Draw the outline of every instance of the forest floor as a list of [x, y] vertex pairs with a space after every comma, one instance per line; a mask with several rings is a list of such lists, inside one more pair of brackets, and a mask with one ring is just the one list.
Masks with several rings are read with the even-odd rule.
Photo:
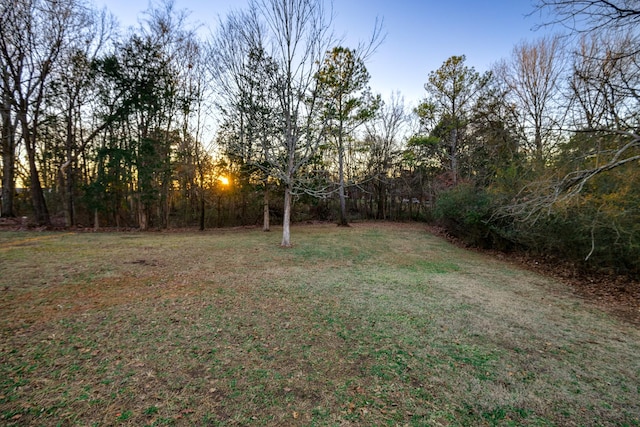
[[614, 308], [606, 298], [587, 298], [566, 282], [536, 270], [535, 262], [464, 249], [435, 236], [422, 224], [361, 223], [345, 229], [331, 224], [297, 225], [292, 228], [293, 249], [279, 248], [280, 233], [248, 228], [196, 231], [96, 233], [4, 230], [0, 236], [0, 425], [293, 425], [307, 426], [390, 425], [440, 426], [451, 425], [640, 425], [640, 331], [630, 311]]

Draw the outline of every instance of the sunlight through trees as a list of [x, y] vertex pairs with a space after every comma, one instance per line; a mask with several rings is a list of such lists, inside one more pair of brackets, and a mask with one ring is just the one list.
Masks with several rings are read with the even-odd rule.
[[436, 70], [424, 70], [423, 102], [416, 106], [405, 105], [401, 93], [385, 98], [371, 90], [367, 64], [384, 38], [383, 25], [374, 22], [371, 39], [351, 47], [336, 37], [330, 6], [322, 0], [255, 0], [209, 24], [210, 33], [199, 32], [173, 0], [152, 3], [137, 27], [121, 33], [109, 11], [96, 11], [87, 1], [20, 0], [0, 2], [2, 218], [27, 216], [31, 225], [151, 229], [245, 225], [282, 226], [282, 247], [292, 246], [290, 224], [299, 220], [333, 221], [346, 226], [350, 221], [371, 219], [436, 221], [472, 244], [503, 249], [523, 249], [568, 258], [581, 265], [640, 273], [639, 161], [640, 59], [639, 8], [629, 1], [538, 0], [536, 7], [549, 20], [538, 23], [550, 33], [535, 40], [515, 41], [512, 53], [485, 72], [478, 72], [462, 52], [455, 52]]

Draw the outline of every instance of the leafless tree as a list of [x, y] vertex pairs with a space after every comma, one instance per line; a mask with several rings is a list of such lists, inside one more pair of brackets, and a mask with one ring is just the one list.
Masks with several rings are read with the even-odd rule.
[[16, 149], [17, 128], [18, 128], [17, 118], [12, 107], [12, 102], [14, 91], [10, 77], [8, 65], [4, 56], [0, 56], [0, 61], [2, 77], [0, 81], [1, 87], [1, 103], [0, 108], [1, 130], [0, 136], [1, 140], [0, 150], [2, 155], [2, 187], [0, 216], [7, 217], [15, 217], [14, 207], [15, 185]]
[[60, 54], [60, 64], [52, 75], [51, 83], [47, 89], [47, 107], [51, 115], [59, 116], [64, 127], [64, 157], [59, 159], [58, 177], [60, 182], [60, 189], [65, 201], [65, 218], [67, 226], [74, 226], [76, 221], [75, 208], [76, 202], [75, 189], [80, 173], [79, 159], [84, 159], [86, 165], [87, 147], [98, 134], [95, 130], [101, 125], [94, 123], [93, 103], [96, 97], [96, 91], [94, 86], [92, 64], [109, 46], [115, 34], [116, 24], [115, 18], [105, 10], [97, 11], [83, 7], [78, 13], [78, 33]]
[[[284, 186], [284, 209], [282, 246], [287, 247], [291, 245], [290, 228], [292, 197], [301, 189], [297, 180], [300, 169], [308, 163], [316, 153], [320, 139], [314, 127], [314, 117], [318, 104], [313, 94], [314, 78], [326, 52], [331, 45], [332, 37], [330, 30], [330, 14], [326, 12], [323, 0], [251, 0], [249, 6], [250, 26], [245, 29], [254, 47], [264, 48], [266, 55], [271, 59], [277, 72], [267, 78], [273, 79], [269, 83], [274, 89], [274, 96], [280, 116], [272, 143], [265, 147], [265, 169]], [[264, 34], [264, 46], [256, 45], [260, 34]]]
[[557, 136], [557, 132], [561, 127], [564, 114], [559, 107], [562, 92], [561, 86], [564, 69], [563, 51], [559, 36], [541, 38], [534, 42], [522, 42], [514, 47], [511, 58], [498, 64], [496, 71], [496, 76], [502, 80], [508, 89], [507, 96], [513, 104], [517, 106], [522, 113], [524, 120], [523, 127], [525, 140], [529, 140], [530, 150], [539, 167], [543, 167]]
[[[561, 24], [570, 30], [570, 34], [580, 36], [573, 57], [573, 72], [570, 78], [573, 125], [568, 131], [592, 137], [596, 144], [577, 154], [583, 157], [595, 157], [596, 161], [556, 179], [536, 183], [523, 190], [517, 202], [508, 208], [509, 212], [521, 214], [529, 218], [549, 209], [555, 204], [580, 194], [589, 181], [596, 176], [625, 165], [636, 165], [640, 159], [640, 133], [638, 129], [640, 105], [640, 43], [638, 31], [640, 27], [640, 3], [635, 0], [540, 0], [537, 4], [538, 10], [551, 12], [552, 16], [546, 24]], [[608, 144], [600, 145], [603, 138], [607, 138]]]
[[386, 205], [386, 196], [388, 189], [390, 172], [393, 167], [395, 158], [400, 151], [401, 139], [411, 119], [400, 93], [394, 93], [387, 102], [383, 103], [380, 110], [375, 119], [365, 124], [365, 138], [364, 142], [368, 155], [366, 168], [368, 172], [367, 179], [371, 180], [377, 203], [376, 210], [376, 218], [385, 220], [387, 216]]
[[[188, 22], [189, 11], [177, 8], [175, 0], [163, 0], [158, 3], [150, 3], [150, 7], [145, 13], [141, 32], [159, 46], [172, 76], [167, 81], [168, 85], [167, 90], [174, 92], [168, 98], [163, 112], [165, 119], [162, 128], [157, 130], [164, 134], [163, 138], [166, 144], [171, 140], [171, 134], [178, 125], [179, 120], [184, 123], [187, 119], [186, 114], [190, 109], [194, 99], [198, 97], [194, 92], [192, 70], [198, 64], [196, 56], [198, 41], [196, 35], [196, 28]], [[169, 225], [171, 174], [168, 170], [163, 173], [159, 183], [160, 191], [159, 210], [161, 227], [166, 229]], [[171, 163], [172, 150], [176, 149], [170, 145], [164, 152], [166, 166]], [[182, 136], [186, 136], [183, 131]]]
[[210, 105], [208, 89], [210, 85], [206, 65], [207, 61], [204, 44], [195, 37], [189, 37], [183, 44], [181, 51], [182, 64], [181, 83], [179, 87], [179, 96], [182, 124], [182, 142], [184, 146], [181, 150], [184, 154], [184, 168], [187, 176], [188, 184], [181, 186], [187, 199], [199, 200], [199, 220], [200, 230], [205, 230], [205, 214], [206, 202], [205, 191], [207, 154], [203, 142], [203, 138], [207, 128], [206, 117], [209, 111]]
[[603, 31], [620, 31], [625, 33], [630, 30], [637, 33], [640, 26], [640, 3], [636, 0], [538, 0], [536, 4], [536, 10], [547, 13], [551, 12], [551, 18], [542, 25], [560, 25], [575, 34], [590, 34]]
[[571, 93], [575, 106], [574, 126], [580, 129], [613, 129], [617, 130], [632, 129], [637, 119], [637, 111], [640, 100], [638, 85], [640, 85], [638, 58], [628, 53], [635, 48], [633, 39], [628, 36], [620, 36], [612, 34], [595, 34], [582, 37], [573, 56], [573, 73], [570, 80]]
[[60, 56], [74, 37], [79, 34], [78, 29], [83, 23], [79, 13], [80, 3], [74, 0], [65, 1], [51, 0], [15, 0], [0, 2], [0, 54], [2, 66], [4, 101], [9, 104], [14, 111], [18, 126], [7, 128], [19, 135], [27, 153], [31, 197], [36, 222], [41, 225], [49, 225], [50, 219], [37, 165], [37, 153], [40, 137], [39, 132], [45, 92], [52, 75], [59, 63]]
[[225, 21], [220, 22], [218, 30], [211, 41], [209, 51], [209, 69], [213, 78], [218, 110], [221, 114], [223, 131], [219, 132], [218, 139], [227, 155], [243, 169], [241, 173], [243, 180], [249, 173], [256, 172], [263, 185], [263, 231], [270, 231], [269, 194], [270, 171], [265, 159], [275, 133], [278, 111], [276, 85], [277, 66], [266, 50], [266, 32], [264, 24], [258, 17], [258, 10], [254, 7], [246, 11], [233, 12], [228, 14]]

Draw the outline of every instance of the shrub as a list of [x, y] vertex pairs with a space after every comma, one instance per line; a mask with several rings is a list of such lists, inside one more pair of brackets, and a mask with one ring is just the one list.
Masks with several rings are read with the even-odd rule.
[[450, 233], [459, 238], [469, 245], [485, 247], [492, 247], [493, 235], [490, 227], [491, 207], [490, 197], [485, 191], [468, 184], [462, 184], [440, 194], [436, 202], [433, 214], [436, 222], [446, 228]]

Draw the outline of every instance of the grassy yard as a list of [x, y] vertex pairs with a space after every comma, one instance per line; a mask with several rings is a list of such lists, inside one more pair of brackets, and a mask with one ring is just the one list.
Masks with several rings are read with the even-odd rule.
[[640, 329], [608, 315], [574, 296], [564, 285], [481, 254], [465, 251], [427, 233], [420, 225], [357, 224], [348, 229], [327, 225], [293, 227], [293, 249], [279, 248], [280, 235], [251, 229], [174, 233], [64, 233], [0, 232], [0, 425], [127, 425], [370, 426], [525, 425], [548, 426], [640, 426]]

